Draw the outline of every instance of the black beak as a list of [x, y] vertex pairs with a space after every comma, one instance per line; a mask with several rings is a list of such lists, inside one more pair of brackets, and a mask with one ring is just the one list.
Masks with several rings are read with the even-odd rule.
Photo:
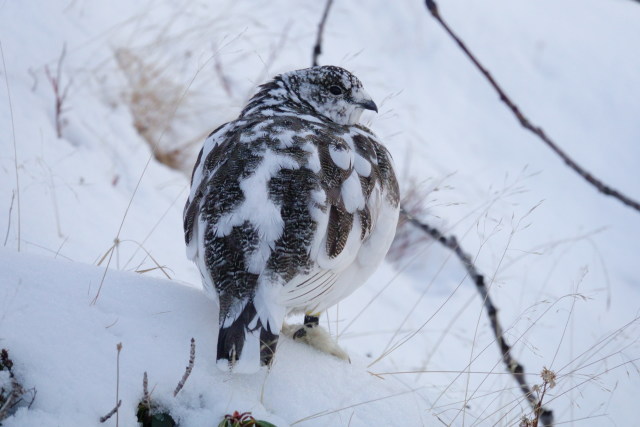
[[357, 104], [359, 105], [365, 109], [371, 110], [376, 112], [377, 113], [378, 113], [378, 109], [376, 104], [372, 100], [368, 100], [364, 102]]

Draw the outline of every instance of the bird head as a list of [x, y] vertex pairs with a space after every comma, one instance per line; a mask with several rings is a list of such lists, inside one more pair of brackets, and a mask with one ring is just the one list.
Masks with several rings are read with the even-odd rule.
[[292, 100], [312, 107], [314, 111], [340, 125], [352, 125], [358, 123], [362, 112], [366, 109], [378, 112], [377, 106], [365, 90], [359, 79], [345, 69], [335, 66], [318, 66], [304, 69], [292, 71], [279, 76], [285, 84]]

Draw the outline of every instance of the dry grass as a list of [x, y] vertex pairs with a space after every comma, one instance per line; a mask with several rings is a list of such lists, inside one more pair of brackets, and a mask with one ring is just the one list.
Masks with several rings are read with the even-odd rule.
[[398, 266], [406, 261], [406, 259], [422, 249], [426, 243], [432, 240], [428, 235], [424, 233], [416, 232], [415, 227], [407, 220], [407, 216], [417, 218], [428, 218], [430, 214], [429, 205], [434, 202], [436, 192], [443, 188], [443, 183], [446, 179], [446, 176], [443, 180], [436, 182], [431, 180], [419, 182], [411, 177], [403, 187], [403, 195], [401, 203], [402, 209], [398, 222], [395, 238], [386, 258]]
[[123, 98], [132, 115], [135, 129], [149, 145], [156, 160], [173, 169], [186, 172], [190, 169], [194, 151], [207, 134], [208, 130], [204, 130], [195, 137], [191, 137], [180, 129], [179, 124], [185, 121], [195, 108], [195, 94], [185, 84], [179, 83], [170, 77], [162, 64], [144, 58], [144, 53], [122, 47], [116, 51], [115, 55], [118, 66], [126, 78], [127, 86], [123, 94]]

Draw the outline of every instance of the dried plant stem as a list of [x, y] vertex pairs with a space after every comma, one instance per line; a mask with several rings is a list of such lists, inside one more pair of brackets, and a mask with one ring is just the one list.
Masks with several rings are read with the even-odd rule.
[[24, 389], [14, 376], [11, 373], [11, 391], [8, 396], [6, 400], [0, 408], [0, 421], [6, 418], [8, 412], [13, 406], [17, 404], [21, 397], [26, 391]]
[[[119, 425], [119, 408], [121, 404], [121, 400], [119, 398], [119, 361], [120, 355], [122, 348], [122, 343], [118, 343], [116, 347], [117, 349], [117, 367], [116, 390], [116, 405], [114, 409], [116, 414], [116, 427], [120, 426]], [[112, 413], [109, 417], [113, 415]]]
[[146, 370], [143, 375], [143, 401], [147, 408], [150, 408], [150, 395], [148, 389], [148, 376]]
[[186, 381], [190, 375], [194, 365], [195, 357], [195, 339], [191, 337], [190, 355], [188, 365], [185, 370], [185, 372], [173, 393], [174, 397], [178, 394], [183, 387]]
[[[214, 58], [214, 68], [218, 77], [222, 87], [229, 98], [233, 98], [233, 93], [230, 81], [227, 75], [224, 73], [223, 66], [218, 53], [216, 53], [213, 58]], [[214, 51], [218, 52], [217, 51], [218, 49], [214, 47]]]
[[[121, 219], [114, 241], [119, 241], [123, 227], [136, 195], [137, 194], [143, 179], [153, 159], [155, 158], [158, 145], [168, 130], [172, 119], [174, 118], [179, 107], [187, 95], [197, 77], [200, 73], [209, 63], [214, 58], [211, 56], [202, 63], [184, 89], [181, 95], [178, 99], [172, 111], [168, 116], [167, 123], [154, 144], [151, 144], [151, 151], [137, 181]], [[96, 294], [89, 305], [96, 305], [106, 278], [107, 273], [110, 266], [114, 251], [111, 251], [97, 290]]]
[[62, 116], [65, 106], [64, 107], [71, 81], [70, 80], [64, 88], [61, 87], [62, 73], [62, 66], [66, 53], [66, 44], [64, 44], [59, 58], [55, 75], [52, 75], [48, 66], [45, 66], [45, 73], [52, 87], [55, 98], [55, 120], [57, 137], [62, 138], [62, 126], [63, 128]]
[[107, 421], [109, 419], [115, 414], [118, 413], [119, 409], [120, 405], [121, 406], [122, 400], [118, 401], [116, 406], [108, 413], [104, 416], [100, 418], [100, 422], [103, 423]]
[[[473, 262], [471, 257], [461, 248], [455, 236], [445, 236], [440, 230], [414, 218], [402, 210], [401, 212], [407, 219], [412, 224], [455, 253], [464, 266], [469, 276], [473, 281], [483, 301], [495, 337], [501, 352], [503, 362], [506, 367], [518, 384], [520, 389], [529, 402], [532, 408], [535, 408], [538, 402], [532, 392], [525, 379], [524, 367], [511, 355], [511, 347], [506, 341], [503, 333], [503, 329], [497, 314], [498, 311], [489, 295], [483, 275], [479, 273]], [[540, 408], [541, 414], [540, 418], [544, 426], [550, 426], [553, 422], [553, 415], [551, 410]]]
[[312, 66], [318, 66], [318, 58], [322, 51], [322, 39], [327, 18], [331, 7], [333, 3], [333, 0], [327, 0], [323, 14], [318, 26], [318, 30], [315, 44], [313, 49], [312, 58]]
[[[4, 52], [2, 47], [2, 43], [0, 41], [0, 55], [2, 58], [3, 70], [5, 77], [5, 82], [11, 120], [14, 157], [14, 164], [16, 185], [17, 203], [17, 229], [18, 247], [17, 245], [18, 252], [20, 252], [21, 236], [21, 220], [20, 187], [18, 169], [18, 164], [17, 149], [15, 128], [14, 117], [11, 99], [10, 87], [8, 81], [8, 75], [4, 56]], [[13, 199], [12, 204], [13, 206]], [[6, 238], [5, 243], [6, 245]]]
[[579, 165], [552, 140], [546, 134], [542, 128], [533, 124], [520, 110], [488, 71], [469, 50], [465, 44], [451, 29], [441, 16], [437, 5], [434, 0], [426, 0], [425, 2], [428, 9], [432, 15], [452, 38], [488, 81], [498, 94], [501, 101], [505, 103], [512, 112], [523, 127], [536, 135], [553, 151], [563, 160], [566, 165], [572, 169], [600, 192], [608, 196], [612, 196], [624, 204], [640, 212], [640, 203], [632, 199], [606, 184]]

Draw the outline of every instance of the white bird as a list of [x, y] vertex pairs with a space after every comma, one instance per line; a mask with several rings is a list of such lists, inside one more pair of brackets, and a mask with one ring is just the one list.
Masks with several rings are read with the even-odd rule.
[[320, 313], [343, 299], [364, 283], [382, 261], [394, 237], [399, 211], [399, 192], [390, 154], [371, 131], [358, 123], [364, 109], [377, 111], [377, 107], [358, 79], [345, 69], [333, 66], [320, 66], [285, 73], [262, 85], [236, 119], [217, 128], [205, 141], [193, 170], [190, 194], [184, 210], [184, 226], [188, 257], [198, 265], [205, 289], [219, 304], [218, 367], [236, 372], [254, 372], [262, 365], [270, 366], [285, 317], [290, 314], [305, 313], [305, 324], [292, 335], [339, 357], [348, 357], [317, 324]]

